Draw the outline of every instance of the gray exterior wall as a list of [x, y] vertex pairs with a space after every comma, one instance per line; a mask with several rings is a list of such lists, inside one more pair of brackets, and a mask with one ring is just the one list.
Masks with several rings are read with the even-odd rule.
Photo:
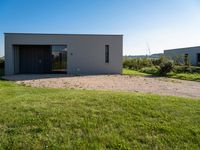
[[[122, 74], [122, 63], [123, 35], [88, 35], [54, 34], [34, 34], [12, 33], [5, 33], [5, 74], [8, 75], [16, 74], [18, 70], [18, 60], [16, 60], [15, 55], [18, 55], [17, 51], [15, 50], [13, 45], [68, 45], [68, 64], [67, 68], [68, 74]], [[110, 45], [110, 53], [109, 64], [105, 63], [105, 45]]]
[[168, 50], [164, 50], [164, 55], [173, 59], [177, 59], [175, 60], [179, 59], [179, 60], [182, 64], [184, 60], [184, 55], [187, 54], [188, 54], [189, 63], [192, 65], [196, 66], [197, 64], [197, 56], [198, 52], [200, 55], [200, 46], [198, 47], [192, 47], [184, 48], [174, 49]]

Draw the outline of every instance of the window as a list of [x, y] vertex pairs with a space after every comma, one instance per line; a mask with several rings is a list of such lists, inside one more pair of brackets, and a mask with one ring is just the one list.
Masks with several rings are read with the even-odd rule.
[[109, 63], [109, 45], [105, 45], [105, 63]]
[[188, 66], [189, 64], [189, 56], [190, 55], [186, 54], [184, 56], [184, 65]]
[[200, 53], [198, 53], [197, 56], [197, 65], [200, 66]]
[[53, 45], [51, 46], [52, 56], [52, 72], [57, 72], [55, 73], [59, 72], [57, 73], [61, 72], [59, 73], [66, 72], [67, 70], [67, 45]]

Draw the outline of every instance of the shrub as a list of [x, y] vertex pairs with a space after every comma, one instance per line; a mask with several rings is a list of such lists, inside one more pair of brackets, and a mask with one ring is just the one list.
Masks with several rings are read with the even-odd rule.
[[132, 69], [132, 63], [131, 59], [127, 59], [123, 61], [123, 68], [127, 68]]
[[126, 68], [136, 70], [140, 70], [142, 72], [152, 74], [165, 75], [170, 72], [172, 71], [174, 62], [168, 58], [166, 57], [161, 57], [158, 59], [141, 58], [125, 59], [123, 63], [123, 67]]
[[155, 75], [156, 74], [158, 74], [158, 68], [157, 68], [154, 66], [150, 67], [145, 67], [140, 70], [141, 72]]
[[156, 66], [160, 65], [161, 61], [161, 59], [159, 58], [157, 59], [152, 59], [152, 63], [155, 67]]
[[165, 62], [163, 61], [167, 59], [167, 58], [163, 56], [161, 57], [156, 59], [152, 59], [152, 63], [154, 66], [158, 66], [163, 62]]
[[173, 69], [173, 61], [170, 60], [166, 60], [160, 64], [158, 68], [158, 71], [159, 75], [164, 76], [168, 73], [172, 71]]

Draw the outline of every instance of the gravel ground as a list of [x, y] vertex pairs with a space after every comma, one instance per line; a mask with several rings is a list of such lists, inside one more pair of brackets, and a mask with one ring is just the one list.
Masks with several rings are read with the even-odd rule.
[[3, 78], [16, 81], [19, 84], [24, 84], [29, 85], [35, 87], [40, 87], [63, 88], [74, 88], [79, 89], [100, 90], [104, 90], [121, 91], [150, 93], [162, 95], [180, 96], [185, 97], [189, 97], [200, 98], [200, 82], [188, 81], [174, 79], [153, 77], [143, 77], [123, 75], [108, 75], [86, 76], [72, 76], [60, 75], [56, 75], [50, 74], [52, 75], [17, 75], [7, 76]]

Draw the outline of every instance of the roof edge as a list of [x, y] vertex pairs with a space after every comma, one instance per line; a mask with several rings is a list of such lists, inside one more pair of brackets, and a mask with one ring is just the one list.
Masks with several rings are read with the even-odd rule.
[[193, 46], [191, 47], [187, 47], [179, 48], [169, 49], [163, 50], [166, 51], [179, 50], [189, 49], [192, 48], [200, 48], [200, 46]]
[[123, 36], [123, 34], [69, 34], [55, 33], [12, 33], [6, 32], [8, 33], [4, 33], [4, 35], [8, 34], [12, 34], [27, 35], [63, 35], [78, 36]]

